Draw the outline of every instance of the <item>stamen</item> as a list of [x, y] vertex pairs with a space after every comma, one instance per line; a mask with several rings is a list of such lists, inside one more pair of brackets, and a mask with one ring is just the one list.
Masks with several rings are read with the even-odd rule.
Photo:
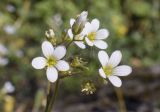
[[88, 34], [88, 36], [89, 40], [94, 41], [96, 36], [96, 32], [92, 32]]
[[48, 67], [53, 66], [57, 64], [57, 61], [55, 57], [49, 57], [47, 60], [47, 65]]
[[105, 66], [107, 67], [103, 67], [104, 73], [105, 71], [106, 76], [110, 76], [111, 75], [113, 71], [113, 67], [110, 65]]

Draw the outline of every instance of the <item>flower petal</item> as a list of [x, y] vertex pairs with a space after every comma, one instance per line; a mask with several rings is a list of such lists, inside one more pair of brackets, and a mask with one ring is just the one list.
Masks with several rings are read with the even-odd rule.
[[104, 39], [108, 37], [109, 35], [109, 34], [108, 30], [104, 29], [101, 29], [97, 31], [96, 35], [96, 39]]
[[92, 31], [97, 31], [99, 29], [99, 25], [100, 23], [98, 19], [94, 19], [91, 21]]
[[101, 66], [106, 66], [106, 65], [108, 62], [109, 58], [108, 54], [104, 51], [100, 51], [98, 52], [98, 56], [100, 63], [103, 65]]
[[47, 79], [51, 82], [55, 82], [58, 78], [58, 73], [56, 69], [57, 68], [52, 67], [48, 67], [50, 68], [47, 68], [46, 75], [47, 73]]
[[45, 57], [49, 57], [53, 55], [54, 48], [50, 42], [46, 41], [45, 40], [42, 44], [42, 51]]
[[65, 46], [59, 46], [57, 47], [56, 47], [53, 53], [53, 54], [56, 58], [58, 60], [62, 59], [65, 55], [66, 54], [66, 50]]
[[124, 65], [120, 65], [122, 66], [116, 66], [118, 67], [114, 68], [113, 73], [113, 75], [121, 76], [125, 76], [129, 75], [132, 71], [132, 68], [130, 66]]
[[86, 47], [84, 43], [82, 42], [75, 41], [75, 44], [82, 49], [85, 49]]
[[101, 40], [95, 40], [94, 43], [95, 46], [100, 49], [106, 49], [108, 46], [106, 42]]
[[116, 76], [110, 76], [108, 77], [110, 81], [114, 86], [119, 87], [122, 85], [122, 82], [120, 78]]
[[100, 68], [99, 71], [99, 73], [102, 78], [106, 78], [106, 75], [102, 68]]
[[86, 36], [85, 39], [86, 43], [90, 46], [93, 46], [94, 45], [92, 41], [90, 41]]
[[75, 21], [75, 19], [71, 18], [70, 21], [70, 26], [72, 27]]
[[43, 69], [46, 65], [46, 59], [42, 57], [37, 57], [33, 59], [32, 62], [32, 66], [36, 69]]
[[120, 63], [122, 56], [121, 52], [118, 50], [116, 51], [114, 51], [111, 56], [108, 62], [109, 65], [112, 65], [112, 67], [115, 67]]
[[67, 62], [63, 60], [59, 60], [56, 66], [56, 68], [60, 71], [65, 71], [69, 70], [70, 67], [69, 66], [68, 62]]
[[73, 34], [71, 29], [69, 29], [68, 31], [68, 35], [72, 41], [73, 38]]
[[82, 32], [83, 32], [84, 35], [88, 35], [88, 32], [89, 34], [92, 30], [92, 27], [90, 23], [88, 21], [85, 25], [85, 26]]

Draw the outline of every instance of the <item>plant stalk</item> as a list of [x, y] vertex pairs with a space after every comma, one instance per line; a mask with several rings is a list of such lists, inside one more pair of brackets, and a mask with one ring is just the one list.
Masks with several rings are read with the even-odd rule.
[[45, 110], [45, 112], [52, 112], [50, 111], [54, 108], [53, 107], [58, 91], [59, 79], [58, 79], [55, 84], [54, 91], [52, 87], [54, 86], [50, 83], [49, 84], [47, 99], [47, 102]]
[[115, 87], [114, 86], [115, 90], [118, 100], [119, 104], [120, 112], [127, 112], [126, 105], [124, 99], [123, 93], [121, 88], [117, 88]]

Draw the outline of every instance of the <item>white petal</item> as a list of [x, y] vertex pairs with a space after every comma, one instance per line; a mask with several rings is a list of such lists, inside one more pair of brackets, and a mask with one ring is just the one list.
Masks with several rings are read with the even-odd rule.
[[119, 87], [122, 85], [122, 82], [120, 78], [116, 76], [110, 76], [108, 77], [110, 81], [114, 86]]
[[82, 21], [82, 23], [87, 21], [87, 17], [88, 13], [87, 11], [83, 11], [78, 17], [77, 21], [79, 22], [77, 23], [81, 23]]
[[116, 66], [118, 67], [114, 68], [113, 73], [113, 75], [121, 76], [125, 76], [129, 75], [132, 71], [132, 68], [130, 66], [124, 65], [120, 65], [122, 66]]
[[72, 41], [73, 38], [73, 34], [71, 29], [69, 29], [68, 31], [68, 35]]
[[106, 78], [106, 75], [102, 68], [100, 68], [99, 71], [99, 73], [102, 78]]
[[101, 40], [95, 40], [94, 43], [95, 46], [100, 49], [106, 49], [108, 47], [107, 43]]
[[86, 47], [84, 43], [82, 42], [75, 41], [75, 44], [82, 49], [85, 49]]
[[72, 27], [75, 21], [75, 19], [71, 18], [70, 21], [70, 26]]
[[62, 60], [60, 60], [60, 62], [59, 60], [56, 66], [56, 68], [60, 71], [66, 71], [70, 69], [68, 68], [70, 68], [68, 63], [66, 61]]
[[85, 40], [86, 42], [89, 46], [93, 46], [94, 45], [92, 41], [90, 41], [86, 36]]
[[100, 63], [103, 65], [101, 66], [106, 66], [107, 62], [108, 62], [109, 58], [108, 54], [104, 51], [100, 51], [98, 52], [98, 56]]
[[56, 69], [57, 68], [52, 67], [48, 67], [50, 68], [47, 68], [46, 75], [47, 73], [47, 79], [51, 82], [55, 82], [58, 78], [58, 73]]
[[85, 25], [85, 26], [83, 30], [83, 34], [86, 35], [92, 31], [92, 27], [90, 23], [88, 21]]
[[44, 41], [42, 44], [42, 51], [45, 57], [49, 57], [53, 55], [54, 48], [53, 47], [51, 43], [47, 41]]
[[46, 63], [46, 59], [42, 57], [37, 57], [33, 59], [32, 62], [32, 66], [36, 69], [43, 69], [45, 67]]
[[58, 60], [62, 59], [65, 55], [66, 54], [66, 50], [65, 46], [59, 46], [57, 47], [56, 47], [53, 53], [53, 54], [56, 58]]
[[109, 65], [113, 65], [111, 66], [114, 67], [118, 65], [120, 63], [122, 56], [121, 52], [118, 50], [116, 51], [114, 51], [111, 56], [108, 62]]
[[92, 27], [92, 31], [97, 31], [99, 28], [99, 23], [100, 23], [98, 19], [93, 19], [91, 22]]
[[104, 29], [101, 29], [97, 31], [96, 35], [96, 39], [104, 39], [108, 37], [109, 35], [109, 34], [108, 30]]

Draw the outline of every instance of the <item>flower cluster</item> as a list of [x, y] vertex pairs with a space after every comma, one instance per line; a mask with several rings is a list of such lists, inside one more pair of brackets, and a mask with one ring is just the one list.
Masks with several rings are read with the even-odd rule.
[[[109, 36], [109, 33], [107, 29], [102, 29], [98, 30], [99, 28], [100, 23], [98, 19], [93, 19], [90, 24], [90, 22], [87, 22], [87, 12], [83, 12], [81, 13], [79, 18], [83, 18], [84, 19], [78, 19], [78, 21], [77, 21], [74, 19], [70, 19], [70, 23], [71, 29], [68, 30], [68, 34], [70, 38], [70, 39], [74, 41], [76, 45], [83, 49], [87, 48], [86, 47], [84, 43], [85, 43], [90, 46], [96, 45], [95, 46], [98, 48], [102, 49], [106, 49], [107, 47], [107, 43], [102, 40], [105, 39]], [[75, 27], [73, 26], [80, 23], [82, 24], [79, 29], [77, 33], [74, 32]], [[81, 22], [79, 21], [81, 20]]]
[[67, 38], [66, 40], [70, 40], [66, 46], [65, 38], [60, 44], [54, 44], [54, 47], [52, 40], [54, 40], [54, 42], [57, 42], [55, 37], [55, 33], [54, 31], [50, 29], [50, 30], [46, 32], [47, 40], [49, 41], [44, 41], [42, 44], [42, 51], [45, 57], [37, 57], [32, 60], [32, 66], [37, 69], [39, 69], [46, 68], [46, 72], [48, 80], [51, 82], [55, 82], [58, 78], [59, 71], [64, 72], [70, 70], [71, 66], [76, 65], [80, 65], [81, 63], [76, 64], [72, 62], [70, 64], [64, 60], [67, 50], [68, 46], [72, 43], [76, 44], [79, 48], [84, 49], [88, 47], [92, 47], [94, 46], [101, 50], [98, 53], [98, 58], [102, 66], [99, 70], [99, 73], [101, 77], [105, 79], [108, 78], [113, 85], [117, 87], [120, 87], [122, 83], [119, 77], [117, 76], [125, 76], [129, 75], [132, 71], [131, 67], [126, 65], [124, 65], [118, 66], [121, 60], [122, 56], [121, 52], [117, 50], [112, 53], [110, 57], [109, 58], [108, 54], [104, 51], [108, 46], [105, 40], [109, 35], [109, 31], [108, 30], [104, 28], [100, 29], [100, 23], [98, 19], [93, 19], [90, 23], [87, 18], [88, 14], [88, 12], [84, 11], [79, 15], [75, 18], [76, 19], [72, 18], [70, 20], [70, 27], [65, 34]]

